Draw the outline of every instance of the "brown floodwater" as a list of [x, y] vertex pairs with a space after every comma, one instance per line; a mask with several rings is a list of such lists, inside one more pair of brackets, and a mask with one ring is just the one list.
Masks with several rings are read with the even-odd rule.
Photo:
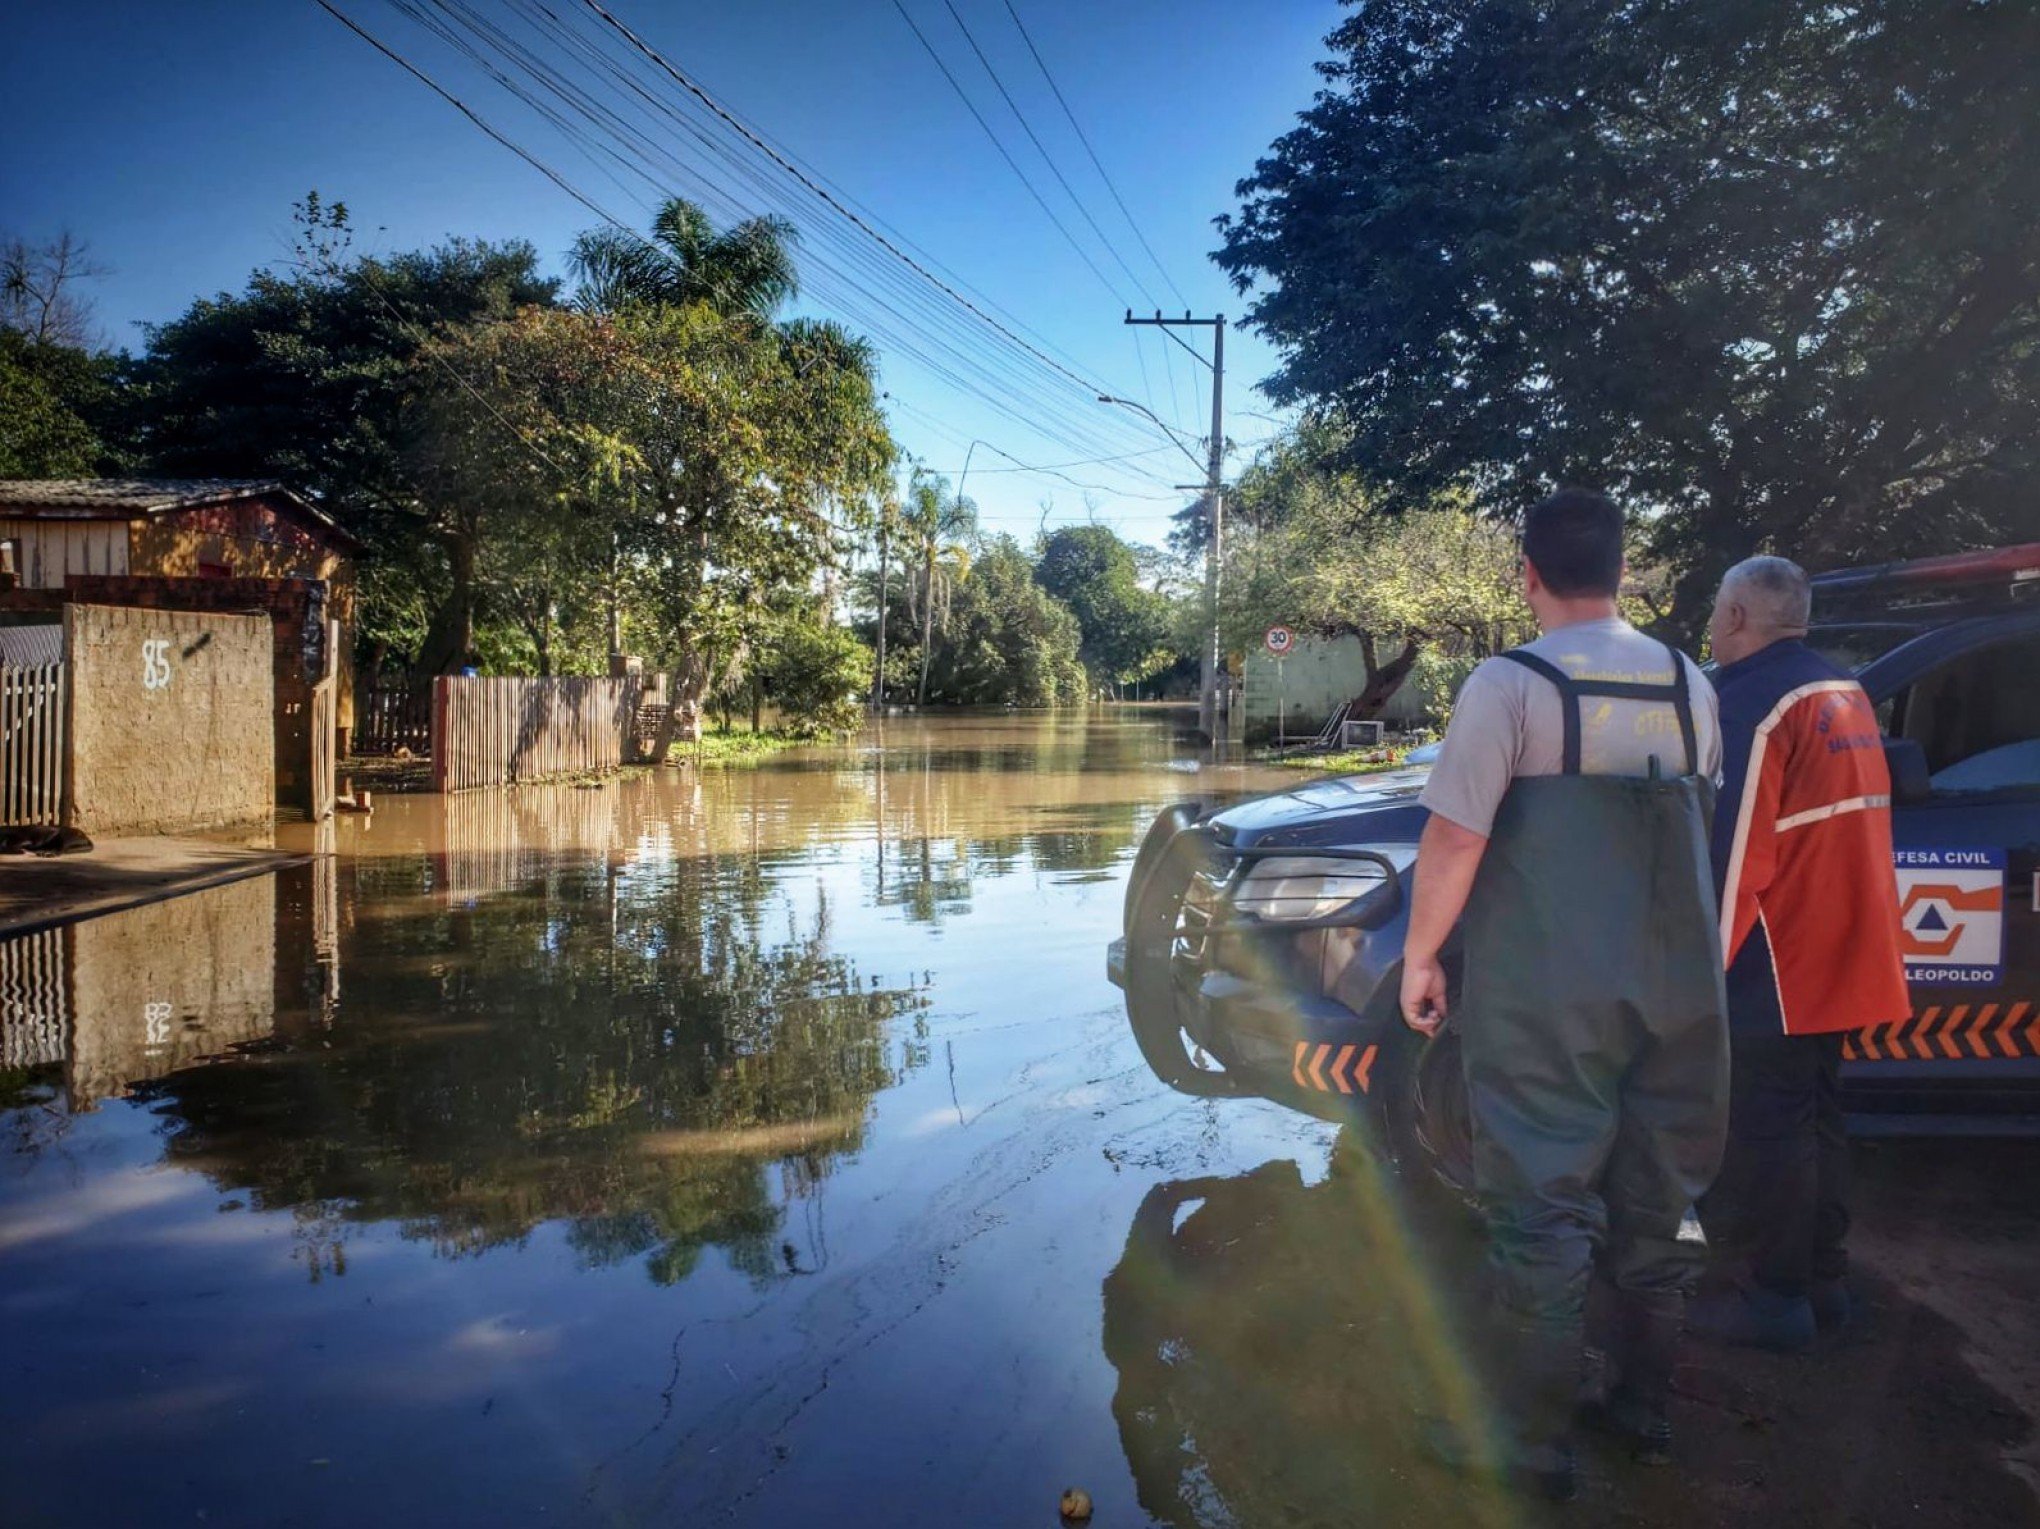
[[1206, 1108], [1163, 1091], [1142, 1068], [1102, 965], [1137, 838], [1159, 804], [1254, 786], [1250, 771], [1202, 764], [1161, 717], [1136, 713], [891, 722], [848, 747], [805, 750], [752, 767], [450, 797], [395, 797], [307, 836], [318, 862], [0, 945], [4, 1157], [0, 1157], [0, 1463], [10, 1523], [93, 1523], [934, 1522], [1038, 1521], [1069, 1478], [1106, 1508], [1132, 1499], [1099, 1303], [1145, 1194], [1178, 1167], [1261, 1162], [1273, 1147], [1325, 1158], [1326, 1128], [1256, 1105], [1263, 1140], [1235, 1154]]
[[[1159, 805], [1274, 785], [1276, 777], [1201, 763], [1160, 716], [1131, 712], [891, 722], [848, 747], [799, 751], [751, 768], [381, 803], [306, 835], [316, 862], [0, 945], [0, 1520], [9, 1525], [1052, 1525], [1065, 1486], [1090, 1492], [1098, 1526], [1505, 1523], [1518, 1515], [1416, 1458], [1415, 1416], [1468, 1405], [1469, 1371], [1444, 1307], [1477, 1263], [1464, 1221], [1414, 1215], [1360, 1142], [1267, 1102], [1179, 1097], [1144, 1067], [1103, 966], [1137, 839]], [[1642, 1519], [1604, 1482], [1600, 1522], [1744, 1523], [1746, 1432], [1724, 1414], [1717, 1498], [1691, 1499], [1663, 1475]]]

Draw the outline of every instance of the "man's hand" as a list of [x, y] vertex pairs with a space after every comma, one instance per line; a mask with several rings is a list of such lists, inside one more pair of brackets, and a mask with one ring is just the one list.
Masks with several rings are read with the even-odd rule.
[[1406, 955], [1402, 972], [1400, 1003], [1404, 1021], [1413, 1030], [1428, 1037], [1436, 1034], [1447, 1016], [1446, 976], [1437, 956], [1413, 958]]
[[1434, 811], [1427, 823], [1419, 844], [1400, 995], [1403, 1018], [1411, 1029], [1428, 1036], [1437, 1034], [1447, 1014], [1446, 979], [1437, 954], [1447, 942], [1465, 906], [1487, 843], [1486, 838]]

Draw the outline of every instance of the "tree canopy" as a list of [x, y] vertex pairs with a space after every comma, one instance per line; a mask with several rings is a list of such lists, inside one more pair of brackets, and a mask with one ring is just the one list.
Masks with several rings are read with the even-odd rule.
[[1341, 464], [1341, 446], [1320, 429], [1280, 438], [1243, 472], [1235, 493], [1235, 529], [1228, 541], [1223, 626], [1227, 648], [1242, 652], [1259, 645], [1268, 626], [1282, 623], [1310, 636], [1358, 640], [1367, 680], [1349, 705], [1349, 716], [1370, 717], [1391, 698], [1426, 656], [1479, 659], [1529, 634], [1529, 615], [1519, 591], [1515, 537], [1507, 527], [1479, 517], [1451, 498], [1392, 514], [1378, 507], [1362, 475]]
[[108, 450], [87, 414], [103, 410], [109, 389], [108, 364], [81, 351], [51, 342], [40, 342], [10, 327], [0, 326], [0, 477], [45, 478], [95, 475], [110, 465]]
[[1076, 616], [1082, 636], [1078, 654], [1097, 687], [1141, 680], [1172, 661], [1168, 602], [1164, 596], [1141, 585], [1137, 551], [1105, 525], [1061, 527], [1043, 541], [1036, 568], [1037, 581]]
[[1037, 583], [1027, 554], [1012, 537], [1002, 536], [985, 545], [955, 592], [949, 625], [951, 636], [935, 651], [930, 694], [933, 699], [965, 704], [1002, 704], [1033, 707], [1080, 703], [1086, 695], [1085, 674], [1078, 655], [1081, 633], [1076, 617]]
[[1723, 564], [1768, 545], [1816, 566], [2035, 535], [2029, 485], [2040, 458], [2040, 73], [2040, 10], [2002, 0], [1876, 0], [1841, 6], [1753, 0], [1368, 0], [1330, 36], [1324, 91], [1239, 188], [1240, 210], [1221, 221], [1220, 264], [1255, 297], [1249, 319], [1283, 351], [1269, 392], [1344, 423], [1350, 457], [1391, 509], [1464, 488], [1490, 510], [1513, 511], [1560, 480], [1591, 481], [1653, 514], [1654, 547], [1680, 574], [1676, 618], [1691, 626]]

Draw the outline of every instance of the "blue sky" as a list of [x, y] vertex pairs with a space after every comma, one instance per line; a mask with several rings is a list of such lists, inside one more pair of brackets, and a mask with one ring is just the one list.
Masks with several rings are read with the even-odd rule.
[[[1213, 216], [1233, 205], [1232, 186], [1310, 99], [1323, 37], [1340, 15], [1329, 0], [1011, 0], [1174, 287], [1149, 262], [1072, 131], [1002, 0], [899, 0], [1107, 283], [1054, 227], [930, 59], [892, 0], [605, 0], [606, 9], [736, 114], [1010, 321], [1012, 328], [1083, 380], [1048, 374], [808, 202], [798, 203], [807, 285], [794, 310], [841, 318], [877, 337], [896, 435], [922, 461], [954, 473], [974, 440], [968, 489], [992, 528], [1030, 535], [1051, 499], [1050, 526], [1095, 516], [1137, 540], [1159, 539], [1193, 465], [1133, 414], [1096, 403], [1085, 383], [1143, 402], [1193, 437], [1208, 432], [1207, 374], [1155, 332], [1123, 328], [1121, 299], [1148, 306], [1119, 259], [1169, 308], [1238, 315], [1243, 305], [1209, 261]], [[34, 239], [71, 228], [113, 272], [94, 286], [101, 325], [112, 344], [139, 345], [139, 323], [170, 318], [201, 293], [240, 287], [253, 267], [287, 259], [291, 204], [311, 188], [351, 206], [360, 251], [400, 251], [455, 235], [529, 239], [556, 273], [574, 233], [600, 219], [308, 0], [70, 0], [15, 15], [0, 77], [18, 131], [0, 162], [0, 225]], [[571, 38], [594, 38], [629, 61], [647, 102], [613, 85], [589, 96], [624, 112], [637, 143], [580, 129], [568, 138], [389, 0], [333, 1], [622, 222], [641, 224], [662, 189], [697, 196], [725, 217], [797, 190], [777, 169], [742, 178], [659, 111], [685, 95], [579, 0], [544, 0], [570, 31], [529, 32], [537, 0], [466, 0], [473, 11], [562, 64]], [[1251, 334], [1228, 334], [1228, 436], [1244, 448], [1270, 433], [1269, 404], [1251, 389], [1274, 358]], [[1030, 144], [950, 13], [952, 5], [1112, 248], [1103, 245]], [[1064, 467], [1065, 477], [1008, 470], [1131, 453], [1126, 460]]]

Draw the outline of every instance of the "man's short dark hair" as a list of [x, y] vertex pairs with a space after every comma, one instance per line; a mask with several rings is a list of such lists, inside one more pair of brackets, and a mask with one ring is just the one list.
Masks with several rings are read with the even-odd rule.
[[1523, 555], [1533, 564], [1546, 587], [1559, 597], [1612, 596], [1619, 592], [1623, 564], [1624, 518], [1620, 508], [1604, 494], [1581, 488], [1564, 488], [1535, 505], [1525, 517], [1521, 542]]

